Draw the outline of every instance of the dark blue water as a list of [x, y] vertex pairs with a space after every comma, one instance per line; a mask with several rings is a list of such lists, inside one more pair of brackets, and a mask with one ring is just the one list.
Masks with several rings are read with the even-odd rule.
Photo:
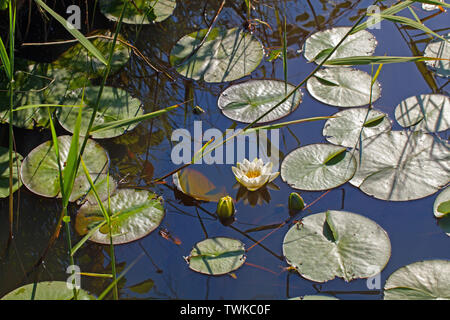
[[[172, 190], [163, 185], [148, 187], [162, 195], [167, 203], [175, 205], [179, 210], [166, 203], [166, 215], [161, 226], [181, 240], [180, 246], [165, 239], [155, 231], [144, 239], [125, 245], [116, 246], [116, 258], [121, 271], [144, 252], [145, 254], [120, 283], [121, 298], [242, 299], [280, 299], [321, 292], [333, 294], [342, 299], [381, 299], [382, 293], [367, 288], [365, 279], [346, 282], [340, 279], [332, 280], [318, 286], [294, 273], [284, 270], [288, 265], [260, 246], [253, 247], [247, 254], [247, 264], [235, 271], [235, 279], [230, 276], [210, 277], [191, 271], [184, 260], [194, 244], [204, 239], [205, 235], [197, 215], [197, 209], [209, 237], [224, 236], [239, 239], [249, 247], [254, 243], [243, 235], [223, 225], [195, 207], [178, 203]], [[423, 199], [407, 202], [388, 202], [372, 198], [348, 184], [331, 191], [299, 217], [332, 209], [354, 212], [372, 219], [388, 232], [392, 247], [392, 255], [381, 275], [382, 286], [389, 275], [404, 265], [421, 260], [450, 258], [449, 239], [434, 219], [432, 208], [436, 194]], [[131, 155], [150, 162], [154, 168], [154, 177], [160, 177], [177, 168], [171, 161], [170, 131], [179, 128], [186, 128], [193, 134], [193, 121], [201, 119], [204, 131], [211, 127], [224, 131], [234, 123], [220, 113], [217, 107], [218, 94], [230, 84], [211, 85], [193, 82], [195, 104], [207, 111], [199, 116], [182, 107], [169, 116], [140, 125], [137, 129], [121, 137], [101, 142], [108, 150], [111, 158], [114, 177], [125, 185], [147, 186], [138, 163]], [[19, 230], [14, 248], [0, 266], [0, 296], [24, 283], [29, 283], [24, 275], [42, 251], [54, 226], [60, 206], [56, 200], [37, 198], [24, 189], [20, 197], [21, 208]], [[308, 34], [318, 30], [308, 1], [260, 1], [261, 5], [253, 14], [271, 25], [274, 31], [266, 30], [267, 38], [259, 25], [254, 32], [268, 48], [280, 46], [274, 11], [263, 4], [277, 6], [281, 16], [287, 15], [289, 42], [288, 82], [298, 85], [316, 66], [308, 64], [299, 51]], [[139, 58], [133, 57], [122, 73], [111, 80], [114, 85], [124, 87], [142, 100], [147, 111], [175, 104], [185, 100], [186, 82], [173, 72], [176, 81], [172, 82], [162, 74], [158, 75]], [[149, 58], [165, 68], [172, 45], [184, 34], [206, 26], [202, 18], [203, 2], [183, 3], [179, 2], [175, 14], [166, 21], [153, 27], [144, 27], [134, 44]], [[373, 106], [387, 113], [393, 120], [395, 106], [409, 96], [432, 92], [414, 63], [384, 65], [378, 79], [382, 87], [382, 95]], [[232, 225], [241, 230], [282, 222], [288, 218], [287, 201], [289, 193], [294, 191], [278, 177], [274, 182], [281, 190], [269, 190], [271, 202], [253, 206], [241, 200], [237, 204], [237, 221]], [[370, 5], [372, 1], [334, 1], [336, 8], [328, 1], [310, 1], [323, 29], [335, 26], [351, 26], [358, 12]], [[293, 125], [280, 131], [280, 151], [285, 154], [302, 145], [327, 142], [322, 135], [324, 121]], [[382, 22], [380, 30], [370, 30], [379, 41], [374, 55], [411, 56], [411, 51], [393, 22]], [[109, 248], [90, 243], [81, 249], [75, 260], [85, 272], [109, 272]], [[40, 272], [40, 280], [66, 280], [64, 270], [68, 263], [64, 239], [55, 244]], [[237, 191], [233, 186], [236, 182], [231, 170], [231, 165], [203, 165], [191, 166], [206, 175], [215, 186], [224, 186], [231, 196], [235, 198]], [[340, 109], [316, 102], [303, 87], [304, 98], [298, 109], [282, 121], [288, 121], [307, 117], [331, 115]], [[274, 78], [283, 80], [283, 62], [279, 58], [275, 63], [264, 62], [248, 79]], [[262, 242], [270, 250], [281, 256], [283, 238], [290, 225], [285, 225]], [[219, 17], [217, 24], [232, 27], [242, 24], [243, 20], [232, 8], [226, 7]], [[83, 277], [81, 286], [97, 294], [108, 285], [108, 281]], [[426, 22], [431, 29], [448, 27], [448, 13], [444, 13]], [[126, 288], [149, 279], [154, 282], [153, 288], [143, 295]], [[307, 204], [324, 194], [322, 192], [300, 192]], [[7, 201], [2, 201], [1, 225], [7, 227]], [[211, 1], [206, 10], [210, 20], [220, 3]], [[253, 238], [260, 239], [271, 230], [248, 233]], [[215, 202], [200, 205], [211, 212], [215, 211]], [[414, 9], [420, 17], [428, 15], [417, 4]], [[129, 38], [135, 34], [135, 27], [126, 27]], [[7, 231], [2, 229], [2, 241], [6, 241]], [[394, 120], [393, 130], [401, 130]], [[358, 68], [370, 72], [370, 66]], [[439, 86], [446, 82], [441, 79], [437, 79]], [[73, 233], [74, 242], [81, 238]], [[402, 14], [412, 17], [406, 9]], [[419, 42], [418, 47], [423, 50], [424, 44]], [[448, 131], [441, 135], [447, 139]], [[388, 6], [395, 1], [385, 1]]]

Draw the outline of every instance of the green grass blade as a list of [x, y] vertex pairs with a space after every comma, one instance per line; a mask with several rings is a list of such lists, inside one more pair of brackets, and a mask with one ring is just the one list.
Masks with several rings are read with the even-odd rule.
[[28, 109], [38, 108], [47, 107], [63, 107], [80, 108], [84, 106], [80, 105], [68, 105], [50, 104], [35, 104], [33, 105], [26, 105], [18, 107], [12, 110], [13, 111], [18, 111]]
[[114, 121], [98, 125], [94, 127], [90, 130], [90, 133], [103, 131], [120, 127], [128, 126], [132, 124], [136, 123], [156, 117], [157, 117], [170, 111], [180, 106], [182, 104], [178, 104], [166, 108], [164, 109], [153, 112], [138, 116], [128, 119]]
[[83, 108], [79, 108], [76, 122], [66, 163], [63, 173], [63, 184], [62, 188], [64, 191], [63, 205], [67, 206], [73, 187], [75, 179], [77, 172], [77, 163], [79, 148], [79, 139], [82, 117], [82, 112]]
[[448, 60], [439, 58], [418, 56], [412, 57], [390, 56], [352, 56], [354, 57], [338, 58], [329, 60], [323, 64], [326, 65], [342, 65], [346, 66], [351, 65], [359, 65], [382, 64], [401, 63], [408, 62], [413, 62], [433, 60]]
[[406, 17], [393, 15], [381, 14], [380, 13], [380, 17], [387, 20], [405, 25], [416, 29], [421, 30], [434, 36], [444, 41], [449, 42], [448, 40], [443, 37], [427, 27], [423, 24]]
[[70, 33], [93, 55], [104, 64], [107, 65], [107, 61], [105, 57], [101, 53], [87, 38], [76, 29], [65, 19], [58, 14], [49, 7], [41, 0], [35, 0], [36, 3], [44, 9], [66, 28], [66, 30]]
[[98, 230], [108, 222], [105, 220], [104, 220], [101, 222], [93, 228], [89, 230], [89, 232], [74, 246], [73, 247], [70, 253], [71, 256], [74, 256], [75, 254], [90, 237]]
[[6, 73], [8, 79], [11, 79], [12, 77], [11, 66], [7, 51], [5, 47], [2, 39], [0, 37], [0, 58]]

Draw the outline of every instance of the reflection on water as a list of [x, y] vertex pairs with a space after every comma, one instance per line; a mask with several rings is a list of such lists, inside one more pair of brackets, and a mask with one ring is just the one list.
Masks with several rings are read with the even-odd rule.
[[[166, 215], [159, 230], [136, 242], [116, 247], [117, 270], [119, 274], [141, 254], [145, 254], [119, 283], [120, 298], [189, 299], [280, 299], [302, 295], [328, 292], [340, 298], [377, 299], [381, 297], [380, 292], [367, 290], [365, 280], [355, 280], [348, 284], [339, 278], [318, 286], [286, 268], [286, 262], [280, 258], [282, 240], [290, 225], [281, 227], [247, 254], [247, 264], [235, 272], [235, 276], [210, 277], [192, 272], [183, 260], [194, 244], [206, 237], [225, 236], [239, 239], [249, 247], [289, 218], [287, 203], [291, 189], [278, 178], [270, 185], [255, 192], [249, 192], [243, 188], [233, 189], [236, 181], [229, 165], [192, 165], [192, 169], [202, 172], [214, 186], [223, 188], [236, 199], [237, 219], [230, 227], [223, 226], [214, 216], [216, 204], [191, 199], [187, 201], [173, 186], [171, 177], [156, 185], [152, 180], [167, 174], [178, 167], [171, 162], [172, 131], [182, 127], [193, 133], [194, 120], [203, 121], [203, 130], [216, 127], [222, 131], [240, 125], [224, 117], [217, 107], [217, 96], [231, 84], [205, 84], [183, 79], [169, 66], [169, 53], [176, 41], [186, 34], [208, 26], [222, 1], [179, 1], [173, 16], [161, 23], [143, 26], [123, 25], [123, 35], [143, 56], [133, 55], [126, 67], [108, 80], [109, 85], [123, 88], [143, 102], [145, 113], [190, 100], [175, 112], [142, 123], [134, 130], [116, 138], [99, 141], [108, 150], [111, 161], [111, 173], [118, 182], [118, 187], [131, 186], [151, 190], [163, 196], [166, 204]], [[252, 2], [255, 7], [249, 25], [246, 8], [238, 2], [229, 1], [219, 16], [217, 24], [228, 28], [245, 25], [262, 41], [267, 54], [281, 47], [282, 20], [287, 17], [288, 81], [294, 85], [303, 80], [314, 67], [306, 62], [300, 51], [306, 38], [313, 32], [336, 26], [350, 26], [372, 1], [284, 1], [267, 0]], [[433, 218], [432, 207], [434, 196], [408, 203], [385, 202], [371, 198], [346, 183], [341, 189], [332, 190], [303, 214], [341, 208], [345, 194], [345, 209], [366, 216], [380, 224], [389, 234], [392, 242], [392, 258], [382, 273], [382, 283], [397, 268], [415, 261], [434, 258], [449, 259], [448, 238]], [[66, 280], [65, 268], [69, 265], [64, 231], [50, 250], [40, 268], [33, 270], [33, 265], [43, 253], [54, 230], [61, 209], [58, 200], [38, 198], [23, 187], [14, 197], [19, 205], [15, 239], [7, 254], [3, 255], [8, 233], [8, 199], [1, 200], [0, 231], [0, 296], [20, 285], [32, 282], [37, 276], [42, 280]], [[445, 82], [433, 78], [421, 63], [384, 66], [379, 78], [384, 93], [375, 106], [393, 117], [394, 107], [407, 96], [439, 90]], [[412, 56], [424, 48], [426, 41], [410, 42], [415, 33], [410, 30], [400, 30], [392, 23], [383, 22], [381, 29], [372, 31], [378, 40], [377, 55]], [[300, 145], [323, 142], [322, 129], [324, 122], [312, 122], [280, 129], [280, 152], [286, 154]], [[87, 242], [75, 255], [75, 263], [81, 266], [81, 272], [110, 273], [109, 248]], [[285, 121], [308, 117], [330, 115], [336, 112], [336, 108], [325, 106], [312, 99], [304, 90], [304, 101]], [[264, 61], [249, 78], [284, 78], [282, 60], [276, 59], [271, 62]], [[26, 154], [50, 136], [19, 131], [16, 142], [22, 154]], [[82, 276], [82, 288], [97, 294], [109, 285], [110, 279]], [[40, 38], [31, 30], [23, 42], [51, 41], [51, 26], [47, 25], [48, 39]], [[436, 30], [447, 21], [443, 14], [427, 21], [427, 26]], [[311, 203], [323, 193], [317, 192], [301, 192], [306, 203]], [[96, 13], [95, 27], [113, 26]], [[19, 52], [24, 57], [32, 57], [33, 51], [29, 48]], [[78, 242], [82, 238], [72, 231], [72, 243]], [[73, 222], [77, 206], [71, 206], [71, 216]], [[59, 49], [46, 49], [40, 53], [59, 52]], [[396, 1], [384, 1], [387, 7]], [[196, 112], [198, 106], [206, 112]], [[361, 67], [367, 72], [371, 67]]]

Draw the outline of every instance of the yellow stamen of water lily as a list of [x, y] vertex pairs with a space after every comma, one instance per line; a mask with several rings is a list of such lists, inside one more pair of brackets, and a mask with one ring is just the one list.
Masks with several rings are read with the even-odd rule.
[[260, 176], [261, 174], [260, 170], [257, 170], [253, 171], [248, 171], [245, 175], [249, 178], [255, 178]]

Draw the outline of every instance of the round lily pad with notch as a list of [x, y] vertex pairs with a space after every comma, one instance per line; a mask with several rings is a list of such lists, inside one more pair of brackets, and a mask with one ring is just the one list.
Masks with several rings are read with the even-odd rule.
[[[314, 61], [319, 65], [329, 53], [343, 38], [350, 30], [350, 27], [335, 27], [323, 31], [319, 31], [313, 34], [306, 40], [303, 51], [306, 59], [311, 62]], [[363, 30], [348, 36], [337, 49], [329, 59], [346, 58], [356, 56], [372, 56], [377, 45], [377, 42], [374, 36], [368, 31]]]
[[398, 123], [403, 127], [410, 128], [415, 131], [419, 130], [431, 132], [437, 132], [444, 131], [450, 128], [450, 97], [440, 94], [421, 94], [423, 95], [409, 97], [401, 102], [395, 109], [395, 116]]
[[403, 267], [397, 270], [389, 276], [384, 287], [384, 300], [450, 300], [450, 261], [446, 260], [425, 260], [427, 261], [416, 262]]
[[303, 278], [318, 282], [325, 282], [338, 277], [342, 278], [347, 282], [357, 278], [366, 278], [378, 275], [386, 265], [391, 255], [391, 245], [387, 232], [375, 222], [361, 215], [349, 212], [329, 210], [330, 211], [310, 215], [302, 219], [301, 223], [294, 224], [286, 234], [283, 243], [283, 253], [288, 263], [296, 269]]
[[318, 71], [307, 81], [307, 90], [314, 98], [321, 102], [332, 106], [341, 107], [356, 107], [366, 105], [370, 103], [370, 94], [372, 89], [372, 103], [376, 101], [381, 95], [381, 86], [377, 80], [371, 88], [371, 77], [367, 72], [355, 69], [338, 67], [340, 68], [325, 68]]
[[203, 29], [189, 34], [181, 38], [172, 49], [170, 56], [170, 62], [181, 75], [191, 79], [214, 83], [231, 81], [239, 79], [249, 74], [256, 69], [262, 60], [264, 53], [263, 47], [260, 41], [251, 34], [238, 28], [227, 29], [219, 28], [213, 28], [207, 36], [208, 29]]
[[[5, 198], [9, 196], [9, 180], [10, 176], [9, 172], [9, 149], [0, 146], [0, 198]], [[19, 178], [18, 173], [18, 168], [20, 168], [21, 162], [23, 158], [19, 153], [13, 151], [12, 155], [13, 157], [13, 186], [12, 191], [14, 192], [19, 189], [22, 184]]]
[[435, 74], [441, 77], [450, 77], [450, 45], [448, 42], [450, 39], [450, 33], [443, 37], [448, 41], [444, 41], [441, 39], [437, 39], [429, 43], [425, 49], [424, 53], [424, 57], [428, 57], [437, 58], [444, 59], [442, 60], [429, 60], [424, 62], [433, 70]]
[[[38, 282], [35, 289], [34, 298], [33, 295], [34, 283], [28, 284], [15, 289], [7, 294], [0, 299], [2, 300], [32, 300], [32, 296], [34, 300], [74, 300], [74, 294], [73, 289], [69, 289], [65, 281], [44, 281], [42, 282]], [[79, 289], [77, 292], [77, 300], [94, 300], [95, 298], [83, 289]]]
[[[79, 72], [90, 78], [102, 77], [106, 66], [99, 60], [81, 44], [77, 43], [62, 54], [54, 63], [55, 67], [71, 69], [75, 72]], [[129, 47], [123, 43], [126, 40], [120, 35], [118, 35], [111, 62], [110, 74], [117, 72], [120, 69], [129, 61], [130, 56]], [[101, 30], [91, 35], [94, 39], [90, 39], [91, 42], [105, 58], [108, 58], [110, 53], [110, 47], [113, 42], [113, 34], [110, 32], [105, 30]]]
[[[149, 24], [155, 22], [160, 22], [166, 19], [173, 14], [173, 12], [176, 6], [176, 0], [134, 0], [133, 3], [129, 3], [124, 13], [122, 22], [129, 24]], [[100, 0], [99, 4], [101, 12], [109, 19], [115, 21], [119, 21], [124, 4], [126, 0]]]
[[[435, 193], [448, 183], [450, 179], [450, 151], [448, 143], [434, 136], [421, 132], [399, 131], [391, 131], [363, 140], [362, 147], [361, 163], [350, 183], [357, 187], [365, 193], [379, 199], [393, 201], [405, 201], [419, 199]], [[359, 163], [359, 150], [355, 151], [355, 157]]]
[[[285, 85], [285, 81], [271, 80], [250, 80], [245, 82], [233, 85], [224, 90], [219, 97], [218, 102], [218, 106], [226, 117], [241, 122], [248, 123], [252, 122], [268, 111], [284, 99], [286, 95], [296, 88], [290, 84]], [[298, 106], [302, 100], [302, 91], [299, 88], [288, 100], [284, 102], [260, 120], [257, 123], [271, 122], [286, 116], [293, 112]]]
[[212, 275], [221, 275], [226, 274], [237, 269], [243, 265], [246, 258], [244, 244], [240, 241], [235, 239], [223, 237], [217, 237], [213, 238], [209, 238], [195, 244], [190, 254], [186, 259], [189, 265], [190, 269], [203, 274]]
[[[59, 166], [58, 165], [54, 147], [52, 139], [40, 145], [31, 151], [25, 158], [22, 163], [21, 170], [21, 176], [23, 184], [31, 191], [39, 195], [50, 197], [61, 197], [60, 188]], [[86, 145], [83, 155], [83, 160], [94, 183], [108, 171], [109, 167], [109, 159], [105, 150], [94, 141], [89, 139]], [[91, 190], [90, 184], [85, 175], [84, 171], [80, 165], [79, 169], [75, 178], [72, 193], [70, 197], [70, 201], [75, 201]], [[60, 157], [60, 168], [64, 170], [69, 152], [72, 136], [61, 136], [57, 138]], [[79, 142], [80, 148], [82, 143], [82, 138]]]
[[323, 135], [329, 142], [334, 144], [353, 148], [357, 145], [359, 141], [383, 132], [391, 130], [391, 122], [388, 117], [388, 115], [375, 109], [361, 108], [353, 108], [340, 111], [333, 115], [335, 118], [328, 119], [325, 124], [323, 130]]
[[[138, 99], [133, 97], [126, 91], [118, 88], [108, 87], [104, 87], [94, 122], [92, 128], [101, 125], [116, 121], [130, 119], [143, 114], [141, 103]], [[95, 86], [85, 88], [84, 93], [81, 127], [80, 134], [84, 136], [88, 127], [96, 102], [100, 87]], [[57, 114], [59, 124], [73, 134], [79, 110], [79, 107], [60, 107]], [[136, 127], [138, 122], [132, 124], [105, 130], [91, 132], [91, 137], [100, 139], [105, 138], [110, 138], [118, 136]], [[80, 105], [83, 94], [83, 90], [79, 89], [73, 97], [66, 99], [66, 104], [73, 105]]]
[[[164, 216], [164, 210], [162, 198], [153, 193], [146, 190], [128, 189], [117, 189], [115, 194], [110, 196], [110, 204], [111, 232], [113, 244], [125, 244], [142, 238], [148, 235], [158, 227], [162, 221]], [[94, 242], [102, 244], [110, 244], [109, 234], [110, 229], [106, 223], [100, 206], [96, 203], [92, 203], [86, 202], [79, 210], [77, 214], [75, 228], [79, 234], [84, 235], [101, 223], [104, 223], [99, 229], [93, 232], [89, 239]], [[102, 205], [108, 210], [108, 202], [106, 199]]]
[[329, 144], [311, 144], [297, 149], [288, 154], [284, 159], [281, 165], [281, 176], [284, 182], [288, 183], [291, 187], [302, 190], [316, 191], [332, 189], [345, 183], [352, 178], [356, 169], [356, 161], [349, 151], [348, 153], [346, 148]]

